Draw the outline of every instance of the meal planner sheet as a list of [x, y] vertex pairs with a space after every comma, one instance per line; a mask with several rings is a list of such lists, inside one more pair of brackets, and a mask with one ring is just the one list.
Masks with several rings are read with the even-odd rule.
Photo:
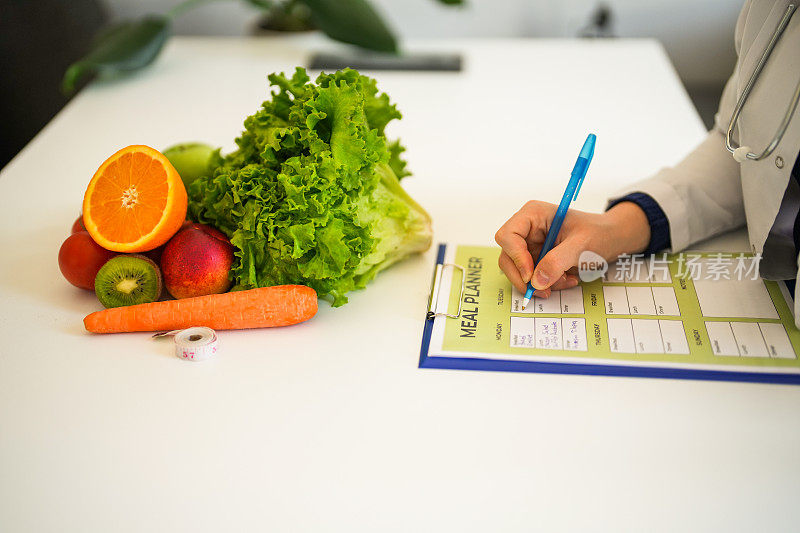
[[[443, 262], [462, 266], [464, 272], [444, 266], [436, 311], [454, 312], [462, 302], [459, 318], [434, 317], [425, 357], [478, 358], [482, 360], [529, 361], [558, 363], [789, 374], [800, 374], [800, 333], [793, 323], [792, 299], [782, 282], [765, 281], [736, 263], [742, 263], [743, 254], [664, 254], [658, 262], [643, 260], [636, 264], [612, 263], [602, 277], [566, 290], [554, 291], [548, 299], [535, 297], [524, 311], [521, 306], [523, 295], [513, 288], [498, 266], [499, 247], [449, 245], [444, 249]], [[702, 272], [706, 274], [692, 277], [692, 270]], [[720, 268], [723, 263], [729, 267], [727, 273]]]

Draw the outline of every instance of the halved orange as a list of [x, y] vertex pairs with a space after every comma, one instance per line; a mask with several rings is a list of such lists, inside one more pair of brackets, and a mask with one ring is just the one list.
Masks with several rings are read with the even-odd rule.
[[187, 209], [187, 194], [183, 183], [178, 173], [165, 156], [153, 148], [142, 145], [132, 145], [120, 150], [107, 159], [95, 173], [87, 188], [83, 203], [83, 219], [85, 227], [97, 244], [109, 250], [121, 252], [141, 252], [153, 249], [167, 242], [177, 231], [185, 220]]

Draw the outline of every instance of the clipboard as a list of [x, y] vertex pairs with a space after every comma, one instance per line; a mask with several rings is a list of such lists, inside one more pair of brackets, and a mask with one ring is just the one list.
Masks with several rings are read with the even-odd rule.
[[[800, 384], [800, 336], [791, 314], [791, 296], [782, 284], [761, 280], [750, 285], [763, 284], [766, 296], [774, 302], [775, 312], [767, 318], [713, 317], [702, 315], [703, 292], [709, 290], [699, 282], [684, 282], [675, 276], [674, 258], [670, 258], [671, 282], [635, 283], [614, 283], [603, 279], [579, 285], [587, 308], [596, 300], [597, 306], [582, 313], [536, 313], [531, 317], [512, 311], [513, 302], [499, 302], [498, 293], [509, 297], [514, 290], [497, 267], [498, 247], [439, 244], [437, 251], [423, 329], [418, 368], [659, 378]], [[635, 321], [645, 327], [652, 327], [654, 323], [663, 324], [665, 330], [684, 331], [686, 344], [693, 343], [688, 354], [679, 353], [683, 345], [671, 353], [653, 354], [611, 352], [609, 343], [612, 333], [609, 320], [618, 322]], [[517, 348], [509, 344], [513, 324], [538, 319], [540, 314], [544, 326], [558, 322], [583, 325], [587, 341], [606, 343], [603, 349], [580, 351], [570, 351], [534, 347]], [[685, 294], [675, 295], [682, 307], [678, 316], [655, 316], [635, 315], [630, 308], [623, 314], [608, 315], [604, 306], [611, 302], [599, 302], [603, 295], [630, 289], [655, 288], [661, 294], [686, 285]], [[753, 352], [737, 356], [707, 354], [719, 347], [714, 335], [726, 325], [733, 331], [742, 332], [755, 329], [770, 333], [761, 337], [773, 339], [763, 350], [773, 350], [772, 357], [755, 357]], [[477, 280], [477, 276], [470, 276], [469, 257], [482, 259], [482, 298], [470, 298], [469, 282]], [[477, 323], [475, 337], [457, 339], [451, 332], [465, 324], [471, 326]], [[485, 322], [497, 322], [496, 342], [491, 344]], [[786, 332], [785, 338], [772, 338], [782, 327]], [[477, 339], [475, 350], [463, 346]], [[481, 310], [484, 306], [494, 311], [484, 316]], [[691, 307], [690, 297], [696, 300], [697, 310]], [[561, 339], [567, 339], [565, 325]], [[478, 300], [478, 305], [465, 304]], [[605, 329], [597, 328], [606, 321]]]

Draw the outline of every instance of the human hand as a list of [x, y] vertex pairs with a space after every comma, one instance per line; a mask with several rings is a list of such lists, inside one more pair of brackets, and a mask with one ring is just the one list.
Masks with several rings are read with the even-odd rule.
[[528, 280], [534, 286], [536, 296], [549, 297], [552, 290], [561, 290], [578, 285], [577, 267], [580, 254], [587, 250], [598, 254], [610, 263], [623, 253], [638, 253], [645, 250], [650, 240], [650, 228], [644, 211], [632, 202], [622, 202], [602, 214], [570, 210], [560, 230], [554, 246], [534, 268], [534, 257], [538, 257], [557, 209], [556, 205], [538, 201], [529, 201], [496, 232], [495, 239], [502, 249], [499, 259], [499, 266], [514, 286], [522, 293], [526, 291]]

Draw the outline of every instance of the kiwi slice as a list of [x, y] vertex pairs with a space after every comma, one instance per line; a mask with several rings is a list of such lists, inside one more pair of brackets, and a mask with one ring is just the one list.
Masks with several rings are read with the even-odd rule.
[[160, 271], [157, 265], [150, 259], [142, 255], [136, 254], [132, 255], [119, 255], [106, 262], [98, 272], [95, 281], [95, 293], [99, 300], [106, 308], [117, 307], [154, 302], [160, 297], [163, 285]]

